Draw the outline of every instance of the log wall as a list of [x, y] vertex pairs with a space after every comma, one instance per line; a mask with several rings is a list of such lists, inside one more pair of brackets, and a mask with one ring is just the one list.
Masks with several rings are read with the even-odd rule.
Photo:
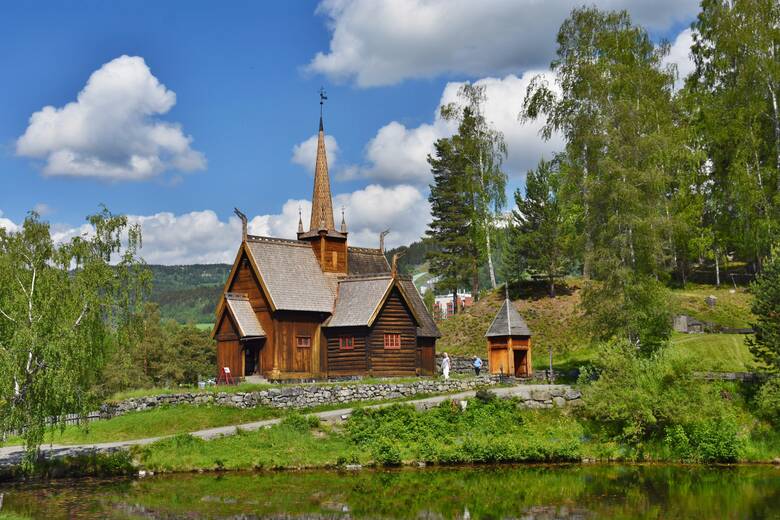
[[[402, 298], [397, 288], [394, 288], [385, 303], [374, 322], [368, 337], [368, 365], [369, 373], [379, 376], [394, 375], [416, 375], [418, 364], [418, 352], [415, 320], [410, 310]], [[401, 349], [384, 349], [384, 333], [401, 333]]]

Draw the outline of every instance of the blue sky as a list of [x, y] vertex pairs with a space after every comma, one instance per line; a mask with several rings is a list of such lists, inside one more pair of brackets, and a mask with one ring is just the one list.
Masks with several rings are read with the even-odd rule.
[[[335, 204], [345, 206], [354, 244], [371, 246], [381, 228], [392, 227], [391, 245], [411, 242], [424, 231], [428, 216], [426, 155], [433, 141], [452, 129], [434, 116], [440, 101], [455, 101], [459, 81], [481, 81], [488, 87], [488, 116], [507, 136], [511, 152], [507, 167], [512, 188], [522, 185], [522, 173], [561, 144], [541, 142], [534, 127], [522, 127], [516, 119], [525, 85], [535, 73], [544, 73], [554, 50], [555, 31], [573, 3], [553, 0], [544, 5], [519, 1], [454, 2], [331, 0], [324, 2], [120, 2], [90, 1], [3, 3], [0, 7], [0, 58], [4, 72], [0, 112], [0, 225], [14, 230], [30, 209], [39, 208], [63, 239], [83, 231], [84, 217], [104, 202], [112, 211], [130, 214], [144, 226], [147, 259], [154, 262], [175, 263], [230, 260], [240, 236], [231, 208], [238, 206], [251, 216], [252, 232], [289, 236], [297, 222], [298, 207], [308, 212], [313, 161], [312, 138], [317, 128], [319, 87], [329, 92], [325, 109]], [[680, 44], [673, 54], [683, 70], [686, 51], [683, 33], [696, 12], [696, 1], [632, 2], [628, 0], [603, 1], [604, 6], [626, 8], [655, 35]], [[59, 112], [83, 90], [94, 73], [84, 100], [71, 110]], [[48, 106], [54, 107], [46, 118], [31, 126], [29, 118]], [[127, 166], [133, 153], [156, 167]]]

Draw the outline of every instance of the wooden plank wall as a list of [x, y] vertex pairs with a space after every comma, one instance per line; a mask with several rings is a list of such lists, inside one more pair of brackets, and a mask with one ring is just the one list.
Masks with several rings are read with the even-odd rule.
[[[347, 273], [347, 241], [342, 239], [325, 237], [318, 240], [312, 240], [312, 245], [315, 255], [320, 263], [321, 269], [325, 272]], [[334, 252], [336, 261], [335, 266], [333, 262]]]
[[[327, 342], [327, 360], [328, 374], [336, 376], [347, 375], [359, 375], [366, 374], [368, 370], [366, 351], [366, 340], [367, 328], [363, 327], [352, 328], [346, 326], [345, 328], [331, 329], [326, 333]], [[340, 350], [339, 338], [342, 336], [350, 336], [354, 337], [354, 348], [351, 350]]]
[[[319, 327], [323, 318], [317, 314], [286, 311], [278, 311], [276, 317], [274, 342], [279, 353], [279, 367], [282, 372], [296, 373], [314, 376], [319, 375], [319, 367], [314, 364], [315, 356], [319, 365], [318, 342], [320, 342], [319, 333]], [[311, 348], [297, 348], [297, 336], [307, 336], [311, 338]]]
[[[416, 375], [417, 363], [417, 347], [416, 326], [413, 315], [399, 293], [398, 289], [394, 288], [385, 303], [374, 323], [368, 336], [369, 360], [369, 370], [371, 374], [383, 376], [388, 375]], [[385, 350], [384, 345], [384, 333], [401, 333], [401, 348]]]
[[275, 346], [273, 341], [274, 335], [274, 321], [271, 315], [271, 308], [268, 300], [245, 254], [239, 262], [239, 266], [229, 286], [228, 292], [247, 294], [251, 304], [266, 334], [267, 339], [261, 351], [261, 365], [264, 376], [268, 374], [274, 365], [274, 354]]
[[243, 377], [243, 352], [233, 324], [227, 312], [223, 311], [219, 327], [218, 327], [216, 336], [217, 342], [217, 376], [220, 374], [223, 367], [229, 367], [234, 377]]

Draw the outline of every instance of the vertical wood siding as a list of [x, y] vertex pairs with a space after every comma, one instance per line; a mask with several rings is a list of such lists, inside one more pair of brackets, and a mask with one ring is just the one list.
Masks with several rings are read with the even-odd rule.
[[216, 337], [217, 341], [217, 377], [221, 372], [223, 367], [229, 367], [233, 377], [241, 377], [243, 374], [243, 353], [235, 327], [227, 312], [223, 311]]

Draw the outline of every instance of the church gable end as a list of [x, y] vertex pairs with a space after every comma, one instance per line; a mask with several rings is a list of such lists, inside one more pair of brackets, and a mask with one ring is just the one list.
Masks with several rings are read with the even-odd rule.
[[394, 287], [379, 312], [370, 329], [368, 341], [369, 355], [369, 366], [371, 373], [376, 375], [399, 374], [406, 374], [411, 375], [417, 372], [417, 349], [416, 323], [413, 313], [404, 300], [398, 288]]

